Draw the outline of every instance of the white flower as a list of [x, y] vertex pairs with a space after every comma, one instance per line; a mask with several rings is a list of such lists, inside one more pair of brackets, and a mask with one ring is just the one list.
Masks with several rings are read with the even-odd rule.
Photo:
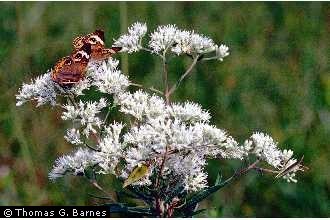
[[80, 101], [77, 106], [76, 106], [69, 104], [63, 106], [63, 107], [66, 111], [63, 112], [61, 118], [64, 120], [71, 120], [75, 122], [79, 122], [81, 126], [85, 127], [84, 128], [82, 132], [87, 138], [91, 132], [96, 133], [95, 127], [100, 128], [102, 122], [100, 118], [95, 115], [99, 114], [101, 111], [101, 109], [105, 108], [107, 105], [106, 99], [102, 98], [97, 102], [89, 102], [83, 103], [85, 102]]
[[172, 47], [171, 51], [179, 55], [183, 53], [191, 54], [192, 53], [191, 42], [191, 32], [189, 31], [184, 30], [182, 31], [177, 31], [176, 33], [174, 46]]
[[158, 54], [166, 50], [171, 47], [172, 47], [175, 42], [175, 40], [179, 31], [175, 25], [173, 25], [169, 24], [171, 25], [162, 26], [158, 26], [158, 28], [151, 34], [149, 43], [149, 47], [152, 48], [153, 52], [158, 53]]
[[88, 168], [98, 163], [94, 158], [93, 154], [90, 150], [79, 148], [76, 152], [71, 155], [66, 155], [61, 157], [56, 160], [52, 170], [49, 174], [49, 178], [50, 180], [54, 180], [58, 178], [63, 176], [68, 173], [75, 175], [84, 175], [84, 171]]
[[63, 119], [61, 120], [74, 120], [78, 117], [79, 113], [79, 110], [74, 107], [76, 106], [69, 104], [65, 104], [67, 105], [63, 105], [63, 107], [65, 110], [62, 114], [61, 118]]
[[51, 71], [48, 71], [48, 72], [40, 76], [39, 76], [29, 84], [23, 84], [22, 88], [19, 90], [19, 94], [15, 95], [17, 100], [16, 106], [19, 106], [30, 100], [36, 100], [37, 102], [37, 107], [44, 104], [49, 103], [53, 106], [56, 104], [56, 92], [54, 84], [51, 77]]
[[126, 52], [131, 53], [139, 51], [142, 47], [141, 42], [143, 37], [146, 33], [147, 31], [147, 27], [145, 23], [141, 23], [137, 22], [132, 25], [132, 26], [128, 28], [128, 34], [123, 35], [118, 38], [120, 39], [115, 40], [114, 44], [112, 45], [115, 47], [122, 47], [121, 52]]
[[151, 95], [151, 97], [148, 93], [141, 91], [143, 90], [139, 90], [133, 93], [133, 94], [128, 92], [121, 94], [117, 97], [116, 98], [116, 104], [120, 105], [120, 111], [124, 113], [129, 114], [140, 120], [151, 118], [153, 118], [164, 115], [165, 111], [165, 103], [163, 99], [155, 95]]
[[91, 78], [92, 84], [97, 87], [100, 92], [105, 93], [112, 94], [116, 94], [124, 92], [129, 85], [129, 82], [128, 77], [121, 73], [121, 71], [117, 69], [118, 67], [119, 61], [112, 58], [109, 58], [108, 62], [104, 61], [101, 63], [95, 63], [90, 65], [89, 68], [89, 73], [88, 77]]
[[135, 36], [143, 37], [147, 32], [147, 28], [146, 23], [135, 22], [135, 23], [128, 28], [128, 33], [132, 35], [137, 35]]
[[[292, 158], [293, 152], [290, 150], [282, 150], [278, 149], [277, 144], [271, 137], [266, 134], [255, 132], [250, 138], [250, 140], [245, 142], [245, 149], [259, 157], [261, 159], [265, 161], [270, 165], [280, 171], [284, 170], [294, 164], [298, 160]], [[282, 177], [290, 182], [296, 182], [295, 174], [300, 168], [299, 164], [295, 168], [291, 169], [289, 173]]]
[[215, 50], [215, 45], [212, 39], [209, 38], [202, 35], [198, 34], [192, 32], [191, 37], [191, 53], [195, 53], [200, 54], [211, 52]]
[[177, 54], [178, 55], [185, 53], [191, 55], [208, 53], [213, 51], [216, 49], [216, 45], [214, 44], [213, 40], [209, 38], [196, 33], [193, 31], [182, 30], [178, 29], [175, 25], [167, 25], [165, 26], [160, 26], [151, 34], [151, 38], [149, 44], [150, 48], [152, 48], [153, 52], [159, 54], [163, 52], [168, 49]]
[[182, 180], [181, 180], [186, 191], [197, 191], [206, 187], [207, 187], [207, 175], [204, 171], [203, 169], [206, 164], [206, 162], [205, 158], [202, 158], [195, 154], [191, 154], [187, 156], [180, 156], [176, 158], [172, 157], [169, 160], [168, 164], [174, 172], [175, 173], [174, 175], [180, 176]]
[[184, 122], [189, 122], [189, 121], [193, 123], [198, 122], [208, 122], [210, 118], [210, 114], [206, 111], [203, 110], [199, 104], [191, 102], [186, 102], [182, 104], [173, 104], [168, 108], [169, 114], [175, 118]]
[[80, 138], [80, 134], [79, 130], [78, 130], [74, 128], [70, 129], [69, 130], [68, 128], [67, 133], [64, 137], [68, 142], [75, 145], [79, 145], [83, 143]]
[[105, 127], [105, 137], [101, 139], [99, 144], [98, 145], [99, 152], [95, 152], [95, 157], [96, 159], [101, 162], [97, 165], [103, 169], [99, 173], [108, 174], [106, 173], [116, 174], [115, 172], [115, 168], [117, 165], [120, 159], [123, 155], [122, 156], [123, 151], [122, 144], [120, 141], [120, 136], [123, 126], [123, 124], [119, 123], [114, 123], [109, 126], [110, 127]]
[[216, 56], [218, 60], [223, 61], [223, 57], [224, 58], [229, 55], [229, 48], [225, 45], [221, 44], [223, 45], [220, 45], [220, 47], [216, 45], [215, 44], [216, 52]]
[[[195, 191], [206, 186], [206, 173], [202, 174], [206, 162], [206, 158], [210, 158], [220, 156], [224, 158], [241, 159], [245, 156], [245, 152], [243, 148], [239, 146], [237, 142], [223, 131], [205, 123], [199, 123], [187, 125], [179, 120], [174, 120], [164, 117], [159, 117], [155, 118], [149, 118], [146, 123], [134, 126], [125, 134], [123, 143], [128, 149], [124, 157], [127, 164], [127, 169], [130, 170], [144, 161], [151, 161], [156, 160], [158, 164], [161, 164], [162, 156], [165, 152], [173, 152], [168, 155], [168, 161], [163, 168], [166, 172], [167, 178], [171, 179], [171, 175], [177, 176], [181, 176], [182, 183], [188, 191]], [[129, 171], [126, 171], [125, 177]], [[153, 173], [151, 169], [150, 175]]]
[[80, 95], [84, 95], [83, 91], [90, 88], [92, 84], [91, 83], [89, 79], [87, 78], [85, 78], [81, 80], [73, 86], [70, 90], [70, 92], [78, 96]]
[[252, 149], [252, 153], [261, 158], [274, 167], [278, 167], [281, 163], [281, 151], [277, 149], [277, 145], [271, 137], [265, 134], [256, 132], [251, 136], [251, 140], [252, 140], [254, 144], [254, 148]]

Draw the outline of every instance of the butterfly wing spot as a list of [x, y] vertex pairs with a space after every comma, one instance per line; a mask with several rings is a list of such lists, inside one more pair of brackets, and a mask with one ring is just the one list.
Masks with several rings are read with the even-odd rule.
[[64, 62], [65, 65], [71, 65], [72, 63], [71, 59], [66, 59]]

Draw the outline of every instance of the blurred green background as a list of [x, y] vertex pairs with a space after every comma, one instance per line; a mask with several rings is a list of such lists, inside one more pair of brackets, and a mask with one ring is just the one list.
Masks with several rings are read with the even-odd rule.
[[[253, 131], [264, 131], [274, 137], [282, 147], [292, 148], [299, 157], [304, 155], [305, 164], [310, 168], [308, 172], [299, 175], [297, 184], [289, 184], [284, 181], [275, 181], [271, 176], [252, 173], [213, 195], [200, 205], [201, 209], [207, 207], [209, 211], [199, 216], [210, 217], [330, 217], [330, 141], [330, 6], [328, 2], [275, 3], [211, 2], [94, 2], [80, 2], [70, 3], [58, 2], [12, 3], [0, 2], [0, 205], [85, 205], [100, 202], [88, 196], [87, 192], [98, 194], [84, 179], [69, 176], [54, 183], [48, 181], [47, 176], [55, 159], [63, 153], [70, 152], [73, 148], [62, 139], [68, 124], [60, 120], [60, 110], [46, 105], [37, 109], [30, 103], [19, 108], [15, 107], [15, 95], [21, 84], [43, 73], [53, 65], [58, 58], [70, 53], [72, 40], [75, 36], [91, 32], [102, 27], [106, 33], [106, 45], [112, 45], [112, 39], [126, 31], [127, 26], [136, 21], [147, 22], [150, 31], [159, 24], [174, 23], [183, 28], [192, 29], [211, 37], [215, 42], [224, 43], [230, 47], [231, 55], [222, 62], [211, 62], [199, 64], [190, 79], [185, 81], [173, 98], [176, 102], [188, 99], [198, 102], [213, 115], [212, 123], [226, 130], [240, 142], [250, 136]], [[128, 56], [119, 56], [123, 68], [134, 82], [157, 86], [161, 84], [161, 68], [159, 59], [142, 52]], [[192, 60], [180, 57], [171, 63], [171, 83], [179, 76]], [[209, 180], [212, 185], [219, 168], [230, 165], [228, 176], [237, 163], [211, 161], [208, 167], [210, 175]], [[102, 181], [108, 190], [112, 190], [111, 177]]]

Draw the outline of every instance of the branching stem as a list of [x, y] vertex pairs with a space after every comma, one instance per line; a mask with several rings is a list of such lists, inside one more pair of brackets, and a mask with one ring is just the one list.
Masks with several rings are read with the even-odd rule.
[[161, 95], [164, 95], [164, 93], [159, 90], [152, 87], [147, 88], [140, 84], [132, 83], [129, 84], [132, 86], [133, 86], [144, 89], [147, 89], [151, 91], [155, 92]]
[[181, 75], [180, 79], [172, 86], [168, 93], [169, 97], [180, 85], [183, 80], [190, 74], [193, 68], [194, 68], [198, 61], [199, 57], [200, 56], [196, 56], [193, 60], [193, 61], [189, 67], [183, 75]]

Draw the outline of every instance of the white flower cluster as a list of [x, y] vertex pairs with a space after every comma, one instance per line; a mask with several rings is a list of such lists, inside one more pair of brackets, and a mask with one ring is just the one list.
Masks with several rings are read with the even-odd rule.
[[80, 131], [74, 128], [70, 128], [72, 129], [68, 129], [66, 135], [64, 137], [68, 142], [74, 145], [79, 145], [83, 143], [81, 140]]
[[128, 30], [128, 34], [122, 35], [119, 39], [115, 40], [114, 44], [112, 45], [115, 47], [122, 47], [121, 52], [126, 52], [131, 53], [139, 51], [142, 47], [141, 43], [142, 39], [142, 38], [147, 32], [147, 27], [145, 23], [143, 23], [135, 22]]
[[61, 157], [56, 160], [52, 170], [49, 174], [49, 178], [50, 180], [54, 180], [60, 177], [63, 177], [64, 175], [69, 173], [75, 175], [84, 175], [86, 169], [97, 164], [99, 162], [94, 160], [94, 154], [91, 150], [79, 148], [76, 152], [71, 155], [66, 155]]
[[122, 143], [120, 141], [121, 137], [120, 135], [122, 131], [123, 127], [123, 124], [119, 123], [114, 123], [109, 126], [105, 126], [105, 134], [101, 141], [99, 142], [98, 147], [99, 151], [95, 152], [94, 155], [96, 161], [99, 161], [99, 164], [98, 164], [101, 169], [98, 173], [106, 174], [110, 173], [111, 174], [116, 174], [116, 167], [120, 161], [123, 155], [123, 151], [124, 151]]
[[[263, 160], [276, 169], [280, 171], [285, 169], [298, 161], [292, 157], [293, 155], [293, 151], [284, 149], [283, 151], [278, 149], [277, 145], [271, 137], [267, 135], [262, 133], [256, 132], [250, 138], [250, 139], [245, 141], [244, 146], [245, 150], [249, 153], [255, 154], [258, 157]], [[294, 178], [296, 173], [299, 169], [299, 165], [291, 171], [283, 177], [289, 182], [298, 182]]]
[[152, 48], [155, 53], [161, 53], [161, 52], [166, 50], [174, 45], [177, 34], [178, 29], [177, 28], [175, 25], [167, 25], [165, 26], [160, 26], [151, 34], [150, 38], [149, 47]]
[[199, 104], [191, 102], [186, 102], [182, 104], [172, 104], [170, 108], [168, 110], [169, 113], [172, 117], [180, 119], [182, 121], [187, 122], [191, 121], [192, 122], [200, 122], [200, 121], [204, 122], [208, 122], [211, 117], [208, 111], [203, 110]]
[[[141, 91], [133, 93], [124, 93], [124, 98], [117, 100], [120, 107], [120, 111], [133, 116], [140, 122], [130, 128], [130, 130], [125, 134], [123, 143], [127, 150], [125, 155], [125, 159], [127, 164], [126, 171], [122, 175], [125, 179], [135, 167], [144, 162], [155, 161], [154, 167], [160, 167], [165, 153], [168, 159], [165, 163], [163, 168], [168, 176], [181, 176], [180, 180], [187, 190], [194, 191], [206, 186], [206, 181], [207, 173], [203, 171], [207, 158], [216, 157], [242, 159], [246, 153], [233, 138], [227, 135], [226, 132], [208, 124], [210, 117], [209, 113], [201, 108], [198, 104], [187, 102], [183, 104], [174, 104], [167, 106], [162, 98], [155, 95], [150, 95]], [[186, 165], [192, 160], [197, 161], [193, 167]], [[145, 183], [150, 182], [144, 178]], [[152, 175], [152, 170], [148, 175]], [[140, 181], [135, 184], [141, 184]], [[186, 157], [191, 158], [186, 160]]]
[[224, 58], [229, 55], [229, 49], [226, 45], [222, 45], [218, 46], [216, 44], [215, 48], [216, 52], [216, 56], [218, 60], [223, 61], [223, 57]]
[[213, 40], [200, 34], [193, 32], [195, 31], [182, 30], [178, 28], [174, 25], [167, 25], [165, 26], [159, 26], [151, 35], [151, 39], [149, 43], [150, 48], [157, 54], [163, 53], [165, 51], [170, 50], [178, 55], [184, 54], [193, 55], [200, 55], [208, 53], [215, 51], [217, 56], [213, 58], [223, 61], [223, 58], [229, 55], [228, 47], [224, 45], [217, 46], [213, 41]]
[[170, 168], [176, 171], [174, 172], [180, 175], [178, 176], [181, 177], [183, 182], [184, 188], [185, 190], [190, 191], [197, 191], [207, 186], [207, 173], [202, 169], [206, 166], [206, 161], [195, 155], [191, 154], [187, 156], [179, 156], [179, 158], [171, 158], [168, 164], [172, 167]]
[[51, 71], [49, 71], [43, 75], [38, 77], [29, 84], [23, 84], [22, 88], [19, 90], [19, 94], [15, 96], [17, 100], [16, 106], [20, 106], [26, 102], [32, 100], [36, 100], [37, 102], [37, 106], [44, 105], [42, 104], [50, 103], [53, 107], [56, 103], [56, 92], [54, 84], [51, 77]]
[[129, 82], [128, 77], [121, 73], [121, 72], [118, 68], [119, 61], [112, 58], [108, 58], [110, 59], [106, 62], [98, 63], [93, 63], [89, 65], [89, 71], [88, 78], [90, 78], [90, 84], [96, 86], [100, 92], [110, 94], [118, 94], [124, 92], [129, 85]]
[[[113, 174], [121, 178], [127, 178], [137, 166], [148, 165], [148, 172], [142, 179], [132, 184], [145, 185], [151, 184], [153, 178], [160, 173], [163, 180], [170, 181], [181, 184], [186, 191], [197, 191], [207, 186], [207, 173], [205, 169], [208, 158], [234, 159], [243, 159], [252, 154], [274, 167], [276, 171], [281, 172], [298, 161], [292, 157], [294, 153], [290, 150], [279, 150], [272, 138], [262, 133], [254, 133], [242, 146], [223, 130], [210, 124], [211, 115], [197, 103], [190, 102], [166, 104], [164, 98], [140, 90], [133, 92], [126, 90], [130, 84], [129, 79], [118, 68], [119, 61], [110, 58], [106, 61], [89, 63], [85, 78], [68, 91], [62, 91], [51, 79], [51, 71], [40, 77], [30, 84], [24, 84], [17, 97], [17, 106], [29, 100], [37, 100], [38, 106], [47, 103], [55, 105], [57, 95], [62, 94], [78, 96], [83, 95], [83, 91], [93, 87], [103, 94], [112, 95], [114, 99], [114, 104], [118, 106], [120, 112], [127, 116], [129, 126], [116, 122], [108, 125], [99, 117], [102, 110], [110, 105], [103, 97], [96, 101], [75, 102], [77, 96], [70, 100], [73, 102], [62, 106], [64, 110], [61, 119], [73, 121], [73, 128], [67, 130], [65, 138], [68, 142], [74, 145], [87, 145], [86, 140], [92, 133], [96, 134], [97, 142], [90, 150], [79, 148], [74, 154], [61, 157], [56, 162], [53, 169], [49, 175], [50, 179], [55, 179], [69, 173], [76, 175], [83, 174], [86, 169], [92, 167], [98, 174]], [[183, 54], [198, 56], [206, 53], [215, 52], [215, 57], [209, 58], [221, 60], [229, 55], [228, 47], [223, 45], [218, 46], [209, 38], [191, 31], [181, 30], [174, 25], [167, 25], [158, 27], [151, 35], [149, 45], [151, 52], [160, 55], [165, 51], [170, 51], [178, 55]], [[130, 53], [142, 49], [142, 38], [147, 32], [146, 24], [136, 23], [129, 29], [127, 34], [120, 37], [113, 45], [122, 47], [122, 51]], [[295, 182], [295, 173], [299, 170], [299, 166], [291, 168], [283, 177], [289, 181]]]
[[[189, 30], [183, 30], [179, 29], [176, 25], [169, 24], [169, 25], [158, 26], [156, 30], [150, 34], [150, 40], [148, 45], [153, 53], [160, 54], [161, 56], [164, 52], [171, 51], [178, 55], [184, 54], [193, 55], [200, 55], [208, 53], [215, 52], [215, 57], [211, 58], [221, 60], [222, 62], [223, 58], [229, 55], [229, 48], [223, 44], [219, 46], [213, 42], [213, 40], [207, 37]], [[135, 22], [128, 30], [128, 34], [124, 35], [114, 42], [113, 46], [118, 47], [122, 47], [121, 52], [126, 52], [130, 53], [138, 51], [143, 48], [142, 44], [142, 38], [147, 33], [147, 28], [145, 23], [141, 23]]]
[[139, 120], [143, 120], [141, 119], [146, 118], [161, 116], [164, 114], [165, 108], [165, 104], [164, 100], [155, 95], [149, 95], [148, 93], [141, 91], [143, 90], [138, 90], [137, 92], [133, 93], [133, 94], [128, 92], [120, 94], [115, 100], [116, 104], [120, 105], [121, 106], [120, 111], [126, 114], [129, 114], [133, 116]]
[[[74, 122], [75, 123], [79, 123], [83, 128], [83, 129], [82, 133], [87, 137], [89, 136], [90, 132], [94, 133], [98, 133], [97, 132], [96, 128], [100, 128], [102, 123], [101, 119], [100, 118], [96, 116], [103, 108], [107, 107], [107, 103], [105, 99], [101, 98], [98, 102], [89, 102], [85, 103], [81, 101], [80, 101], [78, 105], [76, 106], [72, 104], [67, 104], [62, 107], [66, 110], [62, 113], [61, 119], [66, 120], [70, 120]], [[75, 136], [77, 137], [77, 133], [76, 131], [74, 135], [71, 130], [70, 134], [67, 134], [67, 140], [70, 140], [70, 142], [75, 142], [72, 137]]]

